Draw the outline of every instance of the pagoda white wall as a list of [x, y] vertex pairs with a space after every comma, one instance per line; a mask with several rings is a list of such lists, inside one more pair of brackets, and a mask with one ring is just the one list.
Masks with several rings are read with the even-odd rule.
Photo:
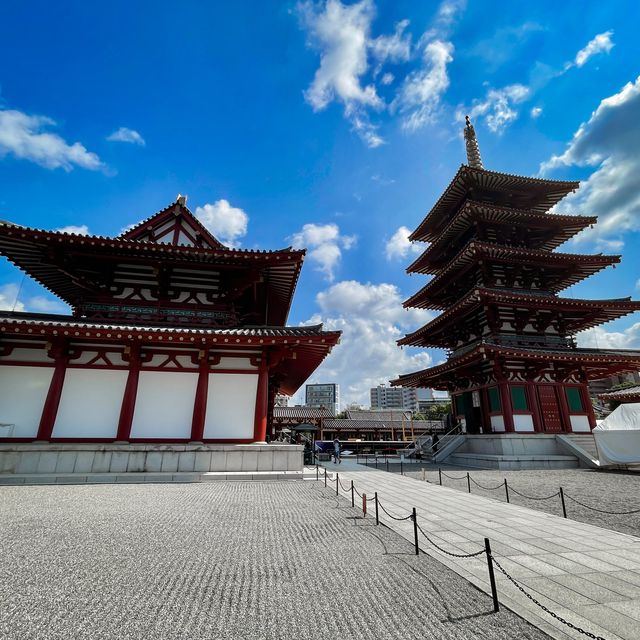
[[66, 372], [60, 402], [52, 434], [52, 438], [116, 438], [117, 428], [128, 371], [80, 368], [82, 369], [69, 368]]
[[584, 415], [571, 415], [570, 418], [571, 427], [573, 432], [591, 432], [588, 416]]
[[219, 363], [213, 368], [224, 369], [240, 370], [245, 369], [253, 369], [257, 371], [258, 367], [257, 365], [252, 365], [250, 359], [251, 358], [242, 358], [222, 357]]
[[505, 425], [503, 415], [494, 415], [490, 417], [492, 430], [495, 432], [505, 432]]
[[534, 432], [534, 427], [532, 415], [528, 414], [514, 414], [513, 417], [514, 429], [519, 432]]
[[[0, 423], [15, 424], [11, 437], [36, 437], [44, 405], [50, 384], [54, 369], [49, 367], [16, 366], [4, 365], [0, 367]], [[1, 431], [5, 436], [9, 435], [8, 430]]]
[[204, 439], [253, 439], [258, 374], [219, 374], [211, 373], [209, 377], [204, 435]]
[[151, 439], [176, 438], [189, 439], [191, 435], [191, 429], [198, 374], [192, 373], [163, 371], [159, 372], [142, 371], [140, 374], [131, 434], [131, 438], [147, 438]]

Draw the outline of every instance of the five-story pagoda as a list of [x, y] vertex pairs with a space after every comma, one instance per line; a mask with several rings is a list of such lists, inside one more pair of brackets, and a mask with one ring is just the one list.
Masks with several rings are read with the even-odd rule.
[[596, 220], [593, 216], [551, 214], [550, 209], [579, 186], [577, 182], [542, 180], [484, 170], [473, 126], [467, 118], [464, 134], [469, 164], [462, 165], [449, 186], [409, 239], [431, 244], [406, 270], [410, 273], [430, 274], [434, 277], [403, 306], [443, 311], [438, 317], [399, 341], [399, 345], [448, 348], [447, 362], [431, 368], [401, 376], [392, 384], [448, 390], [452, 397], [453, 413], [471, 433], [530, 432], [589, 432], [596, 424], [586, 382], [640, 368], [640, 351], [586, 349], [575, 346], [574, 334], [640, 309], [640, 302], [623, 299], [589, 300], [560, 297], [560, 291], [619, 261], [620, 256], [572, 254], [553, 250]]

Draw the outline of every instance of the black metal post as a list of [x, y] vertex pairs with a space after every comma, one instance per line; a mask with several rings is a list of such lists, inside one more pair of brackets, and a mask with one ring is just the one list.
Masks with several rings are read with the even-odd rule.
[[316, 481], [320, 480], [319, 479], [319, 468], [317, 462], [316, 464]]
[[563, 489], [564, 488], [560, 487], [559, 491], [561, 499], [563, 513], [563, 517], [567, 519], [567, 514]]
[[499, 612], [499, 604], [497, 591], [494, 572], [493, 563], [491, 552], [490, 542], [488, 538], [485, 538], [485, 550], [487, 558], [489, 575], [493, 601], [494, 607], [494, 612]]
[[441, 468], [438, 469], [439, 477], [439, 483], [441, 487], [442, 485], [442, 473]]
[[389, 462], [387, 458], [386, 460], [386, 470], [388, 473], [389, 469]]
[[376, 525], [380, 524], [379, 523], [379, 519], [378, 502], [378, 494], [379, 493], [375, 492], [375, 507], [376, 521]]
[[509, 503], [510, 503], [510, 499], [508, 485], [507, 480], [505, 477], [504, 482], [506, 497], [506, 502]]
[[401, 475], [403, 475], [403, 461], [401, 457], [400, 461], [400, 465]]
[[339, 475], [337, 471], [336, 473], [336, 495], [339, 495], [339, 486], [340, 482], [339, 479]]
[[418, 533], [417, 514], [415, 506], [412, 512], [412, 518], [414, 525], [414, 537], [415, 551], [415, 555], [419, 555]]
[[325, 489], [327, 486], [327, 471], [325, 467], [324, 472], [324, 483]]
[[468, 493], [471, 493], [471, 489], [470, 476], [469, 472], [467, 472], [467, 479], [468, 489]]
[[355, 505], [354, 496], [354, 483], [352, 479], [351, 481], [351, 497], [352, 507], [356, 506]]

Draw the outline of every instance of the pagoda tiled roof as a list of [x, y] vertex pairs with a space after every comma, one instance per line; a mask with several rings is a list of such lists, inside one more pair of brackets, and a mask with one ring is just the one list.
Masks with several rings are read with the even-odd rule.
[[560, 311], [582, 311], [590, 317], [579, 322], [577, 326], [569, 329], [567, 333], [572, 334], [616, 319], [640, 309], [640, 301], [633, 301], [629, 298], [598, 300], [565, 298], [547, 294], [538, 294], [528, 291], [486, 288], [475, 288], [460, 300], [431, 321], [398, 341], [400, 346], [442, 346], [429, 340], [430, 335], [439, 332], [446, 332], [448, 326], [458, 322], [466, 314], [487, 304], [500, 304], [538, 308], [548, 308]]
[[547, 236], [541, 244], [532, 248], [551, 251], [569, 239], [589, 225], [597, 223], [597, 216], [564, 215], [538, 212], [497, 206], [490, 203], [483, 203], [467, 199], [426, 250], [406, 269], [407, 273], [434, 273], [437, 269], [433, 265], [450, 246], [453, 241], [461, 235], [477, 220], [542, 229], [554, 229], [553, 234]]
[[404, 302], [404, 307], [412, 307], [428, 309], [441, 309], [448, 306], [431, 297], [462, 273], [475, 266], [482, 259], [489, 259], [499, 262], [518, 264], [530, 264], [542, 268], [556, 266], [564, 266], [571, 267], [563, 277], [557, 278], [555, 283], [549, 285], [549, 290], [555, 293], [593, 274], [610, 265], [620, 262], [620, 256], [598, 254], [594, 255], [582, 254], [573, 254], [507, 246], [475, 240], [471, 240], [459, 253], [440, 269], [437, 275], [415, 294]]
[[598, 398], [605, 401], [634, 402], [640, 402], [640, 385], [636, 386], [630, 387], [600, 394], [598, 394]]
[[558, 347], [522, 347], [515, 345], [504, 345], [486, 341], [479, 341], [457, 356], [453, 356], [440, 365], [400, 376], [390, 383], [394, 386], [417, 387], [428, 386], [437, 389], [443, 388], [445, 374], [451, 374], [472, 363], [489, 358], [501, 357], [505, 359], [512, 359], [560, 364], [580, 364], [587, 372], [590, 365], [599, 372], [599, 377], [607, 377], [600, 374], [604, 371], [610, 370], [618, 372], [640, 370], [640, 350], [595, 349]]
[[491, 192], [493, 201], [499, 198], [502, 204], [507, 203], [511, 206], [541, 213], [546, 212], [568, 194], [578, 188], [580, 182], [572, 181], [561, 181], [527, 177], [493, 171], [462, 165], [451, 182], [428, 214], [409, 237], [412, 241], [416, 240], [429, 241], [435, 239], [439, 230], [452, 214], [469, 195], [477, 199], [478, 192]]

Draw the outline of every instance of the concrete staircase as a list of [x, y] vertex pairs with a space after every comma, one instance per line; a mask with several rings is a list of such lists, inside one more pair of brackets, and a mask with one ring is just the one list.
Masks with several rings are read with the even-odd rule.
[[595, 438], [592, 433], [573, 433], [569, 434], [560, 434], [555, 437], [560, 447], [565, 451], [575, 456], [580, 460], [581, 466], [589, 468], [599, 468], [598, 453], [596, 445]]

